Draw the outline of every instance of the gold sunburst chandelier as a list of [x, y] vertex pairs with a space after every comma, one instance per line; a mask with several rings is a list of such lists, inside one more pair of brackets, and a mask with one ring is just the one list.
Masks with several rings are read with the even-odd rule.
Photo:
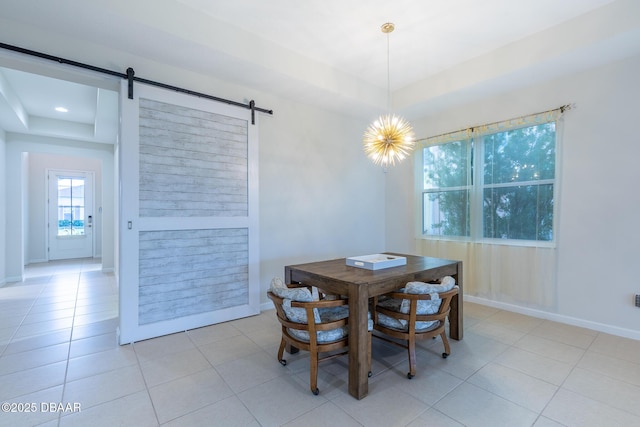
[[[397, 115], [389, 113], [380, 117], [369, 126], [365, 132], [363, 142], [365, 152], [375, 165], [389, 166], [401, 161], [413, 151], [415, 143], [413, 130], [408, 121]], [[395, 28], [394, 23], [386, 23], [381, 26], [381, 31], [387, 35], [387, 98], [389, 110], [391, 106], [389, 46], [389, 35]]]

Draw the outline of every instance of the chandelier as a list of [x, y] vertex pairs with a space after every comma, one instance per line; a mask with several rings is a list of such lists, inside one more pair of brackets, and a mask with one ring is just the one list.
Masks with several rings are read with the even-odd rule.
[[[410, 154], [414, 147], [414, 134], [411, 125], [403, 118], [394, 114], [389, 113], [380, 117], [371, 124], [364, 133], [363, 143], [365, 152], [375, 165], [389, 166], [401, 161]], [[395, 27], [393, 23], [386, 23], [381, 26], [381, 31], [387, 35], [387, 99], [389, 110], [391, 106], [390, 77], [389, 44], [389, 34], [393, 31]]]

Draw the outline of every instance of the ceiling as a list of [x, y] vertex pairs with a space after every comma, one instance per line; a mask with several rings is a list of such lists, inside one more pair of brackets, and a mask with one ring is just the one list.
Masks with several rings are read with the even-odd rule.
[[[640, 53], [640, 3], [635, 0], [426, 0], [333, 0], [311, 1], [287, 0], [136, 0], [69, 0], [54, 2], [1, 0], [0, 42], [38, 50], [37, 32], [104, 46], [149, 61], [173, 65], [249, 89], [246, 94], [260, 104], [259, 93], [272, 94], [368, 120], [389, 106], [410, 118], [422, 117], [456, 103], [468, 102], [491, 91], [514, 89]], [[117, 134], [117, 93], [0, 67], [0, 126], [7, 131], [61, 136], [97, 142], [114, 142]], [[397, 28], [387, 37], [379, 27], [390, 20]], [[65, 57], [63, 47], [56, 51], [51, 42], [46, 54]], [[70, 111], [63, 114], [53, 109], [62, 104]], [[123, 70], [132, 64], [120, 64], [110, 69]], [[82, 62], [82, 53], [76, 53], [71, 59]], [[136, 75], [144, 78], [144, 68], [137, 68]], [[387, 83], [392, 95], [389, 101]]]
[[[101, 143], [114, 144], [118, 133], [118, 93], [114, 91], [78, 84], [63, 80], [0, 67], [0, 128], [8, 132], [46, 136]], [[63, 112], [55, 110], [61, 107], [67, 110]]]

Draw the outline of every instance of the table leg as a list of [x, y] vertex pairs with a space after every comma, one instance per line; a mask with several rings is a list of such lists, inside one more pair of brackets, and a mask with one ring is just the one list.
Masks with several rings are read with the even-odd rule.
[[450, 330], [449, 335], [452, 339], [459, 340], [463, 339], [463, 279], [462, 281], [463, 273], [463, 267], [462, 262], [458, 262], [457, 267], [457, 273], [453, 276], [459, 288], [459, 293], [452, 299], [450, 307], [449, 322]]
[[[284, 280], [286, 284], [290, 284], [293, 283], [292, 278], [292, 273], [291, 269], [287, 266], [285, 266], [285, 275]], [[290, 354], [295, 354], [299, 352], [299, 348], [292, 346], [288, 343], [286, 343], [285, 347], [285, 351]]]
[[358, 399], [364, 398], [368, 393], [368, 373], [369, 369], [368, 356], [369, 349], [368, 328], [368, 288], [362, 285], [350, 284], [348, 296], [349, 298], [349, 393], [354, 397]]

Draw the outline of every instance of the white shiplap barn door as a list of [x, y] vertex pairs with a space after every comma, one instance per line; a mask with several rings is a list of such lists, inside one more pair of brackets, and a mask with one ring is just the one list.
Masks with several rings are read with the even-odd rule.
[[119, 178], [119, 253], [120, 319], [119, 342], [123, 344], [230, 320], [259, 313], [258, 172], [257, 126], [250, 123], [250, 110], [141, 84], [134, 85], [134, 100], [127, 97], [127, 82], [123, 81], [121, 92], [121, 133], [117, 151]]

